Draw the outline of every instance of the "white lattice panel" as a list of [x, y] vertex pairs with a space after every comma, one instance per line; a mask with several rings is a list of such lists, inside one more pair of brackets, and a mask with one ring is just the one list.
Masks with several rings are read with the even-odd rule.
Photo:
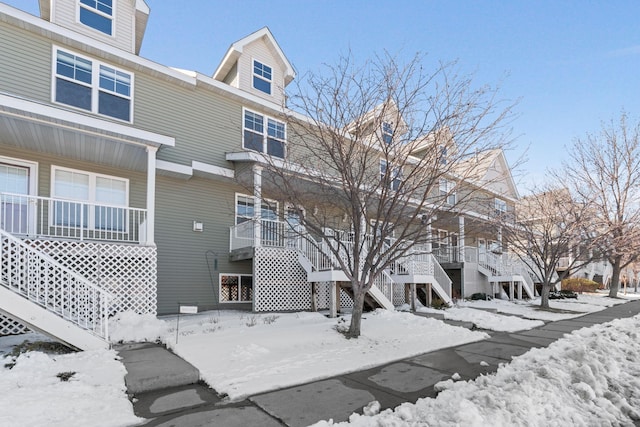
[[149, 313], [156, 313], [157, 301], [157, 252], [155, 247], [106, 243], [53, 240], [28, 240], [24, 242], [37, 248], [51, 256], [57, 261], [81, 275], [99, 287], [113, 294], [115, 299], [109, 309], [114, 313], [130, 310], [140, 314]]
[[306, 272], [299, 263], [297, 252], [293, 249], [261, 247], [255, 249], [254, 262], [254, 311], [274, 311], [307, 310], [311, 309], [311, 285], [307, 281], [307, 276]]
[[0, 314], [0, 336], [13, 335], [22, 334], [27, 332], [30, 330], [26, 326], [19, 322], [13, 319]]
[[403, 284], [394, 284], [393, 287], [393, 303], [396, 307], [406, 303], [405, 295], [404, 286]]

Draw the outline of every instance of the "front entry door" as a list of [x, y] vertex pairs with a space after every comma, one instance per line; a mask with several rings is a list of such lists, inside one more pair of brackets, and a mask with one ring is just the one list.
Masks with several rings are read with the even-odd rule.
[[28, 210], [29, 202], [28, 198], [30, 185], [29, 181], [30, 169], [27, 167], [18, 166], [4, 163], [0, 163], [0, 227], [9, 232], [15, 234], [27, 234], [29, 227], [29, 214]]

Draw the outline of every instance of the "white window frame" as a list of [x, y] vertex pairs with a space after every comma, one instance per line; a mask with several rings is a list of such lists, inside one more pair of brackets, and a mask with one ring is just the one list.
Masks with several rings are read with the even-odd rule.
[[[124, 229], [119, 231], [126, 233], [129, 229], [129, 220], [127, 215], [130, 199], [130, 184], [129, 179], [120, 177], [64, 167], [53, 165], [51, 167], [51, 186], [50, 190], [51, 198], [89, 204], [90, 206], [87, 219], [87, 226], [85, 227], [81, 224], [79, 228], [95, 231], [101, 231], [103, 228], [96, 228], [95, 219], [95, 205], [119, 208], [125, 208]], [[56, 176], [56, 171], [62, 171], [86, 175], [88, 176], [88, 194], [89, 196], [87, 200], [78, 198], [58, 197], [55, 192]], [[97, 178], [101, 178], [120, 181], [125, 183], [125, 204], [121, 205], [117, 204], [100, 202], [96, 200]], [[65, 227], [63, 226], [54, 224], [54, 212], [52, 207], [49, 213], [48, 224], [52, 227]]]
[[506, 213], [508, 209], [507, 204], [508, 203], [504, 200], [499, 198], [495, 198], [494, 200], [494, 204], [495, 212], [498, 214], [502, 214]]
[[[71, 50], [59, 47], [54, 45], [52, 49], [52, 67], [51, 71], [52, 81], [51, 86], [52, 90], [51, 95], [51, 99], [53, 103], [84, 112], [88, 112], [120, 122], [133, 123], [134, 107], [134, 91], [135, 75], [131, 72], [125, 70], [107, 63], [102, 62], [82, 54], [79, 54]], [[91, 62], [91, 84], [79, 81], [57, 73], [57, 62], [58, 52], [62, 52], [82, 59]], [[87, 87], [91, 89], [91, 109], [89, 110], [56, 100], [57, 86], [57, 78], [76, 84]], [[129, 104], [129, 119], [126, 120], [121, 118], [99, 112], [100, 92], [113, 96], [128, 100]], [[122, 94], [102, 87], [100, 85], [101, 68], [106, 67], [113, 70], [117, 73], [122, 73], [129, 77], [129, 95]]]
[[392, 122], [383, 121], [381, 125], [381, 130], [382, 140], [385, 145], [390, 145], [393, 141], [393, 137], [394, 133], [393, 124]]
[[[253, 302], [254, 289], [253, 274], [233, 273], [219, 273], [219, 284], [218, 291], [219, 289], [218, 300], [221, 303], [228, 303], [233, 304], [244, 303], [244, 304]], [[238, 278], [238, 289], [237, 293], [238, 297], [238, 300], [222, 300], [222, 287], [223, 289], [222, 280], [222, 276], [230, 276]], [[251, 294], [252, 298], [249, 300], [244, 300], [240, 299], [242, 294], [241, 290], [242, 284], [242, 277], [252, 277], [252, 284], [251, 288], [252, 290]]]
[[[117, 0], [113, 0], [111, 7], [112, 11], [111, 15], [97, 9], [88, 5], [84, 4], [79, 0], [75, 0], [77, 1], [76, 16], [76, 22], [85, 27], [99, 32], [99, 33], [109, 37], [115, 37], [116, 18], [116, 14]], [[80, 21], [81, 8], [90, 12], [108, 19], [111, 21], [111, 29], [110, 33], [106, 33], [99, 29]]]
[[[243, 149], [261, 152], [266, 155], [272, 156], [276, 158], [280, 158], [285, 159], [287, 152], [287, 128], [286, 123], [276, 119], [268, 115], [249, 109], [243, 107], [242, 112], [242, 143]], [[245, 127], [245, 120], [247, 112], [248, 113], [261, 116], [263, 118], [262, 125], [262, 135], [252, 129], [250, 129]], [[245, 145], [245, 131], [248, 131], [257, 135], [261, 135], [262, 139], [262, 150], [260, 151]], [[282, 157], [273, 155], [268, 153], [268, 143], [269, 139], [273, 139], [282, 143], [283, 149], [283, 153]], [[269, 135], [269, 127], [270, 121], [283, 126], [283, 138], [274, 137]]]
[[452, 206], [456, 205], [457, 199], [457, 192], [453, 190], [455, 187], [455, 183], [447, 179], [442, 178], [439, 182], [439, 188], [440, 196], [445, 198], [445, 203]]
[[[247, 194], [241, 193], [235, 193], [235, 197], [234, 218], [235, 224], [237, 224], [238, 212], [237, 208], [238, 206], [238, 198], [243, 197], [252, 200], [254, 204], [254, 216], [250, 218], [246, 217], [249, 221], [255, 219], [255, 197]], [[271, 199], [262, 199], [261, 204], [261, 209], [264, 209], [265, 206], [275, 207], [275, 212], [276, 216], [275, 219], [268, 219], [275, 221], [279, 220], [280, 216], [279, 206], [279, 202]], [[264, 218], [261, 214], [261, 218], [264, 219]]]
[[[252, 71], [251, 87], [256, 90], [263, 94], [272, 95], [273, 91], [273, 72], [274, 68], [272, 66], [268, 65], [262, 61], [252, 58], [252, 67], [251, 71]], [[257, 88], [254, 83], [256, 77], [257, 78], [269, 84], [269, 90], [270, 91], [266, 92], [261, 89]], [[267, 66], [270, 70], [271, 78], [267, 78], [263, 75], [255, 72], [256, 64], [260, 65], [263, 70]]]
[[[1, 163], [16, 167], [21, 167], [29, 170], [29, 177], [28, 190], [29, 196], [38, 196], [38, 183], [39, 163], [5, 156], [0, 156], [0, 163]], [[37, 224], [37, 215], [35, 209], [28, 209], [27, 228], [27, 233], [30, 234], [36, 230]]]
[[[380, 159], [379, 167], [380, 171], [380, 177], [381, 181], [383, 181], [387, 172], [386, 171], [392, 168], [390, 173], [392, 174], [389, 184], [391, 190], [396, 191], [398, 190], [403, 180], [402, 168], [398, 166], [394, 166], [393, 163], [388, 162], [384, 159]], [[383, 165], [385, 165], [385, 170], [383, 170]]]

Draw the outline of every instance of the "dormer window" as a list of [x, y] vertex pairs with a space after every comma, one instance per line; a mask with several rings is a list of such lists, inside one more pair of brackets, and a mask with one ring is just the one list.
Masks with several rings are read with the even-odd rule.
[[382, 125], [382, 139], [385, 144], [389, 145], [392, 143], [393, 137], [393, 124], [389, 122], [383, 122]]
[[113, 0], [79, 0], [79, 20], [81, 23], [108, 35], [113, 35]]
[[272, 68], [254, 59], [253, 64], [253, 87], [258, 90], [270, 95], [271, 93], [272, 72]]
[[495, 211], [497, 215], [501, 215], [506, 213], [507, 211], [507, 205], [506, 201], [503, 200], [498, 198], [495, 198]]

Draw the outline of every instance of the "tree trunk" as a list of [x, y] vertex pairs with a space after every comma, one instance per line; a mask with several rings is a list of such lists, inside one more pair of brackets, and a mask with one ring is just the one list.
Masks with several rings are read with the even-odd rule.
[[551, 285], [548, 281], [545, 281], [542, 286], [541, 295], [541, 305], [540, 303], [541, 308], [549, 309], [549, 297], [550, 293]]
[[613, 266], [611, 282], [609, 295], [608, 296], [612, 298], [616, 298], [619, 288], [619, 282], [621, 269], [620, 266], [622, 261], [621, 257], [616, 257], [612, 264]]
[[361, 333], [361, 322], [363, 311], [365, 295], [364, 286], [359, 284], [353, 283], [352, 288], [354, 302], [351, 319], [349, 330], [346, 334], [347, 338], [358, 338]]

